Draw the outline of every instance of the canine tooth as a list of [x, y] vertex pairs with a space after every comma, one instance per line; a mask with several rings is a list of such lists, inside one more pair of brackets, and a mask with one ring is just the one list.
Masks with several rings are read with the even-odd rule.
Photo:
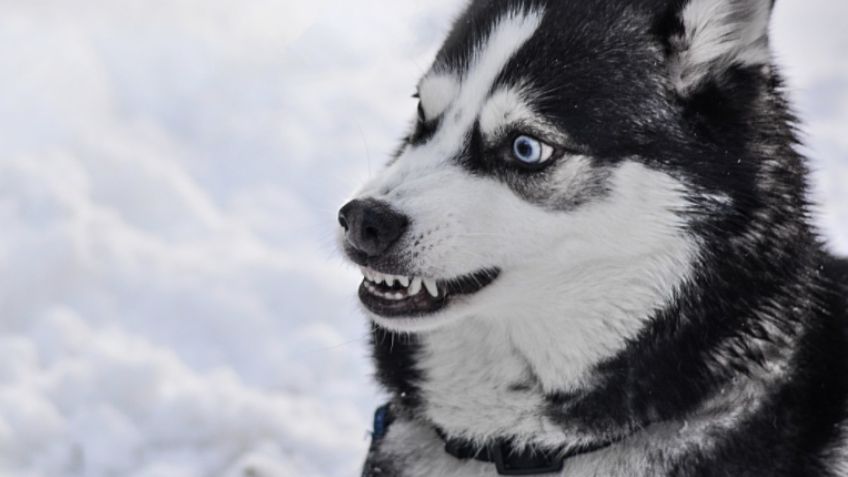
[[416, 277], [414, 278], [413, 278], [410, 286], [409, 287], [409, 293], [412, 297], [413, 296], [417, 295], [421, 290], [422, 286], [422, 280], [420, 277]]
[[438, 297], [439, 293], [437, 285], [435, 280], [428, 279], [423, 280], [424, 286], [432, 297]]
[[399, 277], [397, 277], [399, 282], [400, 282], [401, 286], [405, 287], [405, 288], [409, 287], [410, 281], [409, 277], [401, 276]]

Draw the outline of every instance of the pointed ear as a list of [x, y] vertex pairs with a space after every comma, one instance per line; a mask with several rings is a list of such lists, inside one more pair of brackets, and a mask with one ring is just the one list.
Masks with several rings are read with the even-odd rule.
[[676, 27], [669, 34], [668, 43], [670, 50], [670, 71], [673, 83], [680, 94], [686, 96], [711, 80], [721, 80], [723, 75], [733, 66], [747, 67], [768, 65], [770, 61], [768, 37], [768, 27], [774, 0], [684, 0], [676, 3], [674, 23]]

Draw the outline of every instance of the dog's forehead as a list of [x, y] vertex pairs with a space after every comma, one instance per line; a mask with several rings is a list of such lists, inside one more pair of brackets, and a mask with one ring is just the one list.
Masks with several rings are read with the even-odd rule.
[[506, 9], [491, 22], [488, 29], [482, 32], [473, 42], [462, 65], [451, 67], [437, 61], [433, 68], [418, 83], [418, 92], [421, 102], [421, 112], [427, 121], [442, 117], [436, 142], [458, 148], [462, 142], [462, 138], [475, 123], [495, 95], [499, 100], [495, 112], [508, 112], [521, 109], [520, 95], [515, 90], [510, 94], [493, 95], [499, 79], [512, 58], [534, 35], [542, 22], [544, 12], [540, 9]]
[[461, 99], [463, 103], [479, 105], [487, 97], [512, 58], [534, 35], [540, 27], [545, 13], [541, 8], [529, 9], [525, 8], [515, 9], [507, 8], [485, 23], [487, 27], [474, 32], [464, 40], [462, 61], [449, 61], [449, 55], [444, 48], [430, 71], [422, 79], [419, 84], [419, 93], [426, 105], [436, 107]]
[[449, 111], [461, 113], [466, 133], [472, 115], [483, 117], [488, 102], [496, 98], [501, 102], [488, 117], [506, 116], [517, 110], [523, 116], [532, 113], [598, 153], [608, 148], [611, 155], [645, 136], [644, 128], [662, 129], [670, 127], [671, 121], [645, 121], [645, 114], [663, 118], [674, 111], [664, 85], [666, 72], [662, 47], [652, 30], [657, 13], [646, 7], [648, 0], [622, 3], [605, 0], [512, 0], [494, 1], [481, 0], [473, 2], [455, 24], [436, 57], [434, 64], [418, 84], [424, 116], [430, 121]]

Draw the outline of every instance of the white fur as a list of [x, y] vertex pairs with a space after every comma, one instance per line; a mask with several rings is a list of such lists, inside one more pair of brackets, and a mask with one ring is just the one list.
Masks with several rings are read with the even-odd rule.
[[[495, 24], [487, 39], [473, 53], [470, 67], [463, 75], [457, 90], [451, 77], [444, 73], [435, 74], [431, 80], [425, 80], [422, 84], [422, 105], [430, 120], [437, 111], [444, 114], [443, 122], [435, 136], [425, 144], [417, 148], [407, 148], [403, 155], [409, 155], [411, 160], [420, 161], [425, 160], [430, 167], [437, 167], [458, 152], [466, 135], [478, 116], [481, 108], [488, 97], [494, 81], [511, 58], [533, 34], [541, 23], [542, 12], [536, 11], [525, 14], [516, 12], [508, 13]], [[452, 103], [446, 109], [442, 104], [447, 97], [452, 97]], [[397, 162], [410, 162], [403, 157]]]
[[[415, 270], [409, 270], [410, 275], [438, 278], [452, 278], [493, 265], [489, 258], [475, 252], [476, 248], [467, 246], [470, 239], [488, 240], [480, 233], [485, 227], [475, 228], [475, 222], [463, 224], [469, 217], [484, 218], [493, 204], [476, 201], [480, 196], [490, 196], [499, 200], [503, 198], [503, 187], [492, 180], [473, 177], [451, 162], [452, 158], [461, 151], [466, 135], [475, 122], [494, 82], [508, 61], [533, 34], [541, 22], [542, 11], [524, 13], [510, 12], [496, 22], [488, 36], [474, 52], [469, 70], [464, 72], [457, 91], [453, 92], [452, 80], [445, 73], [435, 74], [421, 84], [424, 111], [438, 111], [441, 100], [453, 95], [453, 101], [443, 113], [443, 121], [432, 139], [420, 146], [407, 146], [398, 159], [365, 185], [356, 195], [384, 200], [413, 218], [413, 226], [407, 236], [426, 238], [417, 249], [409, 246], [409, 253], [420, 253]], [[375, 316], [377, 322], [407, 331], [418, 331], [439, 322], [438, 318], [423, 320], [393, 320], [389, 323]], [[503, 203], [506, 208], [515, 207]]]
[[[579, 435], [568, 433], [541, 418], [541, 391], [566, 391], [592, 378], [585, 374], [593, 364], [623, 348], [627, 339], [634, 337], [654, 311], [670, 301], [675, 290], [688, 278], [698, 245], [684, 233], [679, 213], [686, 208], [683, 185], [667, 175], [628, 161], [613, 173], [612, 194], [603, 200], [568, 213], [545, 211], [499, 189], [489, 194], [471, 189], [472, 201], [490, 205], [486, 214], [456, 222], [486, 232], [473, 240], [473, 249], [487, 252], [477, 257], [455, 256], [465, 272], [493, 264], [503, 267], [502, 276], [486, 289], [442, 312], [445, 322], [457, 322], [452, 326], [443, 326], [423, 335], [426, 350], [418, 363], [428, 378], [423, 385], [428, 417], [449, 432], [480, 441], [508, 433], [533, 442], [560, 445], [582, 439]], [[510, 385], [523, 383], [529, 376], [537, 379], [529, 392], [509, 391]], [[386, 326], [399, 326], [391, 321], [379, 321]], [[455, 229], [452, 234], [461, 237], [463, 232]]]
[[678, 56], [672, 70], [673, 78], [679, 91], [685, 94], [712, 72], [720, 71], [735, 63], [748, 66], [768, 64], [769, 52], [767, 41], [768, 26], [771, 9], [770, 0], [691, 0], [684, 9], [681, 16], [684, 27], [684, 33], [682, 37], [675, 40]]
[[[737, 427], [745, 418], [758, 410], [762, 404], [760, 397], [767, 384], [761, 381], [741, 380], [730, 385], [707, 401], [700, 410], [684, 421], [672, 421], [651, 425], [618, 443], [599, 451], [583, 454], [567, 459], [560, 475], [564, 477], [650, 477], [664, 474], [670, 470], [666, 467], [678, 457], [694, 450], [708, 454], [726, 432]], [[455, 459], [444, 451], [444, 443], [430, 426], [416, 422], [400, 420], [392, 425], [380, 451], [381, 456], [403, 468], [405, 477], [492, 477], [498, 474], [493, 464]]]
[[433, 73], [424, 77], [419, 84], [418, 91], [419, 96], [426, 120], [432, 120], [439, 116], [451, 105], [459, 91], [459, 84], [456, 78], [448, 74]]
[[387, 460], [403, 467], [404, 477], [480, 477], [496, 475], [493, 465], [474, 460], [462, 461], [454, 458], [444, 451], [444, 442], [436, 434], [433, 428], [417, 422], [398, 420], [390, 428], [381, 446], [380, 451], [381, 456], [386, 456]]
[[501, 88], [490, 97], [480, 114], [480, 129], [484, 136], [494, 137], [506, 127], [518, 123], [536, 122], [538, 119], [522, 96], [519, 88]]

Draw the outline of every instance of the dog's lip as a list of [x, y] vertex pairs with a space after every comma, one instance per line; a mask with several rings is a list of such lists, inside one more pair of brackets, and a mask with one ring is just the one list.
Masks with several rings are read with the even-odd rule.
[[362, 266], [364, 278], [359, 288], [359, 297], [364, 306], [373, 313], [384, 318], [395, 318], [402, 317], [409, 318], [420, 317], [432, 314], [448, 306], [453, 298], [463, 295], [470, 295], [478, 292], [496, 280], [500, 274], [500, 268], [490, 268], [449, 279], [437, 279], [386, 274]]

